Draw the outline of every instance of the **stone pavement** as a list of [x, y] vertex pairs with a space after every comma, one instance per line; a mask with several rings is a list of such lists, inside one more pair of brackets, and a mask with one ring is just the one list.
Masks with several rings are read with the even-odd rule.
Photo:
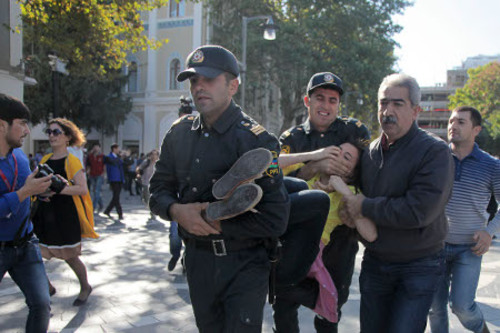
[[[149, 213], [142, 205], [138, 196], [131, 196], [127, 193], [122, 193], [122, 203], [125, 214], [124, 224], [96, 215], [96, 230], [102, 236], [98, 239], [84, 242], [82, 260], [87, 264], [89, 280], [94, 289], [87, 304], [81, 307], [73, 307], [72, 303], [79, 293], [79, 286], [75, 275], [65, 263], [59, 260], [51, 260], [46, 263], [47, 272], [57, 292], [52, 298], [52, 315], [49, 332], [179, 332], [186, 333], [197, 332], [189, 299], [187, 283], [180, 262], [172, 273], [166, 269], [169, 258], [168, 223], [148, 224]], [[486, 317], [491, 331], [500, 332], [500, 256], [500, 241], [495, 240], [492, 248], [483, 261], [483, 267], [477, 299]], [[23, 332], [27, 311], [23, 295], [7, 274], [0, 284], [0, 332]], [[359, 303], [360, 297], [358, 283], [361, 255], [361, 251], [357, 258], [350, 299], [344, 307], [339, 332], [359, 332]], [[314, 332], [312, 323], [313, 315], [309, 309], [301, 308], [300, 312], [301, 332]], [[263, 332], [272, 332], [272, 317], [271, 308], [266, 304]], [[450, 332], [465, 332], [455, 316], [451, 315]], [[109, 191], [105, 190], [105, 203], [109, 197]]]

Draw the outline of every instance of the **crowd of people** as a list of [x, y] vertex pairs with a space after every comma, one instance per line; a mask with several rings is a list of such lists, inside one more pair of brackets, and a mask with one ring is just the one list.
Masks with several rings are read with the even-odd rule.
[[[196, 324], [200, 332], [261, 332], [266, 296], [273, 307], [274, 333], [299, 333], [298, 308], [304, 305], [317, 313], [311, 326], [318, 332], [337, 332], [343, 306], [347, 301], [360, 241], [365, 246], [360, 277], [360, 331], [365, 332], [424, 332], [429, 319], [432, 333], [448, 332], [448, 304], [465, 328], [474, 332], [490, 332], [475, 298], [483, 255], [489, 251], [494, 235], [500, 231], [500, 215], [490, 208], [500, 196], [500, 161], [479, 148], [475, 140], [481, 129], [481, 113], [470, 105], [454, 108], [448, 122], [448, 143], [416, 126], [421, 94], [417, 80], [401, 72], [385, 76], [378, 89], [378, 117], [381, 133], [373, 140], [367, 127], [358, 119], [339, 116], [339, 106], [346, 84], [333, 72], [314, 73], [303, 96], [308, 119], [276, 137], [242, 111], [232, 98], [238, 91], [240, 71], [236, 57], [222, 46], [208, 45], [195, 49], [187, 58], [185, 68], [177, 77], [178, 82], [189, 80], [191, 96], [199, 114], [193, 116], [190, 101], [182, 97], [179, 118], [166, 134], [160, 151], [155, 149], [140, 158], [129, 150], [122, 151], [117, 143], [110, 146], [110, 153], [104, 156], [100, 144], [94, 144], [83, 162], [67, 148], [85, 144], [83, 132], [69, 120], [58, 118], [50, 120], [46, 131], [52, 151], [32, 164], [19, 148], [29, 131], [30, 112], [22, 102], [0, 93], [0, 222], [0, 281], [7, 270], [25, 295], [29, 310], [26, 331], [46, 332], [50, 316], [50, 296], [57, 292], [44, 271], [42, 258], [65, 260], [78, 278], [82, 289], [72, 305], [84, 305], [92, 291], [81, 256], [82, 238], [95, 238], [93, 214], [101, 212], [110, 218], [113, 210], [123, 219], [120, 195], [123, 185], [131, 196], [140, 194], [144, 204], [150, 208], [150, 222], [159, 218], [170, 222], [170, 260], [166, 268], [172, 272], [180, 258], [182, 245], [186, 247], [183, 260]], [[105, 173], [113, 195], [106, 207], [102, 200], [101, 193]], [[15, 256], [16, 251], [23, 251], [25, 256]]]

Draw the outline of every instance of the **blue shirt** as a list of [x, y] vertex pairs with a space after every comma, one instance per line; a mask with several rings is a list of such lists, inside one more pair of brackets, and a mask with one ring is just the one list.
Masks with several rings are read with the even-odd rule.
[[[20, 189], [25, 183], [26, 178], [31, 172], [29, 165], [29, 161], [27, 157], [21, 149], [17, 148], [9, 152], [6, 157], [0, 157], [0, 168], [11, 186], [14, 182], [15, 174], [15, 163], [12, 155], [14, 154], [17, 160], [18, 168], [18, 174], [17, 183], [12, 193], [4, 181], [0, 178], [0, 241], [9, 241], [14, 240], [16, 234], [21, 225], [30, 212], [30, 197], [26, 198], [23, 202], [20, 202], [16, 191]], [[26, 232], [31, 232], [33, 228], [31, 221], [27, 221], [21, 236], [25, 236]]]
[[113, 153], [110, 153], [105, 160], [108, 182], [124, 182], [123, 160]]
[[494, 194], [497, 201], [500, 197], [500, 161], [480, 149], [476, 143], [474, 145], [473, 151], [461, 161], [453, 154], [455, 165], [455, 173], [452, 196], [447, 205], [446, 212], [449, 222], [449, 232], [445, 241], [454, 244], [471, 244], [476, 242], [473, 239], [474, 232], [482, 230], [487, 231], [492, 236], [500, 230], [500, 214], [497, 213], [494, 219], [487, 225], [489, 215], [486, 210], [492, 194]]

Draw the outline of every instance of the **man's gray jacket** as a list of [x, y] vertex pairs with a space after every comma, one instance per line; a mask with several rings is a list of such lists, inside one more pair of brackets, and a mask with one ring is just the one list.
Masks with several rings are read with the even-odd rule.
[[452, 157], [446, 143], [419, 128], [414, 122], [408, 133], [391, 145], [386, 144], [383, 135], [374, 141], [362, 156], [362, 192], [366, 197], [362, 205], [362, 214], [376, 223], [379, 238], [373, 243], [365, 242], [367, 251], [381, 260], [392, 262], [404, 262], [434, 254], [443, 248], [448, 226], [445, 214], [445, 206], [450, 197], [453, 181], [454, 169]]

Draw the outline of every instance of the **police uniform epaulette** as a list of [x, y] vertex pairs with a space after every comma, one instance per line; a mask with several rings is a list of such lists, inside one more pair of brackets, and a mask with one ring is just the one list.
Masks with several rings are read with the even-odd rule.
[[172, 123], [171, 127], [172, 127], [184, 121], [193, 121], [195, 118], [195, 116], [191, 115], [186, 115], [184, 116], [179, 118], [175, 121]]
[[291, 134], [295, 132], [304, 132], [304, 127], [302, 125], [298, 125], [300, 126], [297, 126], [287, 131]]
[[246, 128], [249, 129], [253, 134], [257, 136], [265, 132], [266, 130], [263, 126], [255, 122], [246, 119], [241, 122], [241, 123], [245, 129]]
[[282, 133], [281, 138], [281, 139], [285, 139], [289, 136], [290, 136], [291, 133], [290, 130], [286, 130], [286, 131]]

